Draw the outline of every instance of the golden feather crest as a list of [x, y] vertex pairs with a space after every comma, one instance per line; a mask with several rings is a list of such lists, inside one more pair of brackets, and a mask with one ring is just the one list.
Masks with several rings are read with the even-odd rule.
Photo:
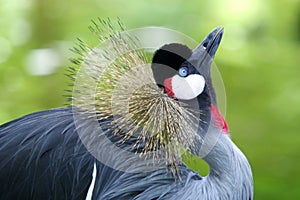
[[[176, 173], [177, 163], [181, 161], [181, 154], [185, 151], [193, 151], [195, 141], [202, 141], [199, 135], [196, 134], [200, 120], [200, 111], [189, 105], [171, 98], [165, 94], [163, 89], [159, 88], [155, 83], [151, 69], [151, 63], [149, 63], [144, 49], [140, 48], [138, 40], [126, 32], [124, 27], [120, 21], [114, 23], [109, 20], [105, 20], [99, 19], [98, 22], [94, 22], [90, 29], [98, 39], [100, 43], [99, 47], [91, 48], [80, 39], [78, 47], [73, 50], [79, 55], [79, 59], [74, 59], [73, 63], [83, 69], [85, 73], [76, 73], [75, 78], [84, 80], [80, 89], [74, 89], [73, 102], [77, 102], [73, 105], [77, 107], [83, 112], [92, 113], [100, 120], [111, 119], [110, 128], [115, 135], [121, 136], [122, 140], [119, 143], [125, 143], [129, 138], [134, 138], [135, 141], [131, 148], [142, 156], [147, 156], [149, 152], [155, 152], [163, 149], [166, 162]], [[160, 154], [153, 153], [153, 159]], [[96, 87], [91, 89], [91, 84]]]

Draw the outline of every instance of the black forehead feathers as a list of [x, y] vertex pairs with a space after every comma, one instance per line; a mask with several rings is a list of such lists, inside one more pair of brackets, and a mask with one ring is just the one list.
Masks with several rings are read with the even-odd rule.
[[166, 65], [176, 70], [178, 70], [182, 63], [188, 59], [192, 54], [192, 50], [186, 46], [182, 44], [176, 43], [172, 43], [163, 46], [155, 52], [154, 57], [153, 55], [152, 63], [158, 63], [156, 64]]
[[163, 46], [155, 52], [152, 61], [151, 67], [156, 84], [160, 86], [163, 86], [163, 84], [166, 79], [171, 77], [178, 73], [178, 70], [181, 66], [187, 59], [191, 57], [193, 51], [186, 46], [181, 44], [176, 43], [172, 43]]

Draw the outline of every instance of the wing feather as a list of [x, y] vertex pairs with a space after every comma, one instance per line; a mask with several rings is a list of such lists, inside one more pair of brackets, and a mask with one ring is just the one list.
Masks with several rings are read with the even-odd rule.
[[0, 187], [0, 199], [84, 199], [91, 181], [93, 168], [94, 158], [86, 149], [78, 136], [73, 120], [72, 108], [59, 108], [39, 112], [28, 115], [7, 123], [0, 126], [0, 182], [5, 184]]

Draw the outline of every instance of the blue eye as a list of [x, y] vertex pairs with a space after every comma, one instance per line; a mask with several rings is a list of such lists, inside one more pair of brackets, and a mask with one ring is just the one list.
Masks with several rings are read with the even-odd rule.
[[180, 68], [179, 68], [178, 72], [179, 76], [184, 77], [186, 77], [188, 74], [188, 68], [186, 67], [182, 67]]

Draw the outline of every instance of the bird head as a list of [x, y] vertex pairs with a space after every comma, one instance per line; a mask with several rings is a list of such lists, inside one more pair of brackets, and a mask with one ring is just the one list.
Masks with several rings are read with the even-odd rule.
[[182, 44], [174, 43], [165, 45], [156, 51], [153, 57], [151, 67], [155, 81], [159, 87], [163, 88], [165, 92], [168, 96], [177, 100], [197, 107], [201, 113], [201, 118], [200, 125], [201, 129], [200, 133], [202, 137], [204, 136], [211, 120], [212, 119], [215, 125], [222, 129], [224, 133], [228, 134], [228, 127], [218, 108], [210, 71], [212, 62], [221, 41], [223, 35], [224, 29], [219, 26], [210, 32], [200, 44], [193, 50]]

